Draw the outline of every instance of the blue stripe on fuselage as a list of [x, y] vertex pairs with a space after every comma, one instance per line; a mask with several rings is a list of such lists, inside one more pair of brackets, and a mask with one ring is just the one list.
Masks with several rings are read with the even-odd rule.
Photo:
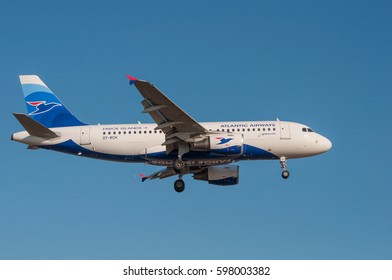
[[244, 150], [243, 154], [241, 158], [252, 159], [277, 159], [280, 157], [278, 157], [272, 153], [267, 151], [260, 148], [255, 147], [250, 145], [244, 145]]
[[[70, 139], [62, 143], [48, 146], [41, 146], [41, 148], [76, 155], [80, 154], [82, 156], [98, 159], [115, 161], [126, 162], [145, 162], [151, 160], [175, 160], [178, 156], [175, 151], [167, 155], [165, 151], [155, 153], [147, 154], [147, 156], [135, 155], [117, 155], [97, 152], [85, 148], [77, 144]], [[244, 145], [244, 154], [236, 159], [276, 159], [279, 158], [275, 155], [262, 149], [248, 145]], [[211, 159], [234, 158], [232, 157], [228, 157], [210, 152], [189, 152], [183, 156], [183, 160], [204, 159]]]
[[55, 145], [45, 146], [41, 146], [42, 149], [52, 150], [65, 153], [74, 155], [78, 155], [86, 157], [97, 159], [116, 161], [125, 162], [145, 162], [140, 156], [136, 155], [117, 155], [97, 152], [95, 151], [89, 150], [77, 144], [70, 139], [64, 142]]

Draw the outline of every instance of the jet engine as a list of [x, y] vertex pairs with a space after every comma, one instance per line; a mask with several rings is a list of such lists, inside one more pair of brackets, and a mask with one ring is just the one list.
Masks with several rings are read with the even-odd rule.
[[211, 151], [217, 154], [228, 155], [241, 155], [243, 152], [243, 136], [240, 134], [215, 134], [200, 138], [196, 138], [194, 142], [190, 144], [190, 151]]
[[224, 166], [213, 166], [203, 169], [200, 173], [195, 173], [193, 177], [197, 180], [208, 181], [209, 184], [224, 186], [228, 186], [235, 185], [239, 183], [239, 165], [226, 165]]

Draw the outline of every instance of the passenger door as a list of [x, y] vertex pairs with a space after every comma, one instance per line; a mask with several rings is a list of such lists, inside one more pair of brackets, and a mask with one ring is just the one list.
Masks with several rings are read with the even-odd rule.
[[280, 130], [280, 139], [284, 140], [285, 139], [291, 139], [290, 134], [290, 127], [288, 122], [279, 122]]
[[90, 137], [90, 126], [81, 126], [80, 137], [80, 144], [83, 145], [87, 145], [91, 144]]

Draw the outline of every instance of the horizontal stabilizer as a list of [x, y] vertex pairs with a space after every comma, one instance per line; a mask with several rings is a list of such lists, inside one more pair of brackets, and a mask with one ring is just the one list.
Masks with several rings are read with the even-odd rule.
[[13, 113], [14, 115], [17, 119], [30, 135], [35, 136], [42, 138], [46, 138], [49, 139], [59, 137], [57, 134], [48, 128], [44, 126], [38, 122], [34, 120], [25, 114], [15, 113]]
[[32, 145], [28, 145], [27, 149], [32, 150], [36, 150], [40, 148], [37, 146]]

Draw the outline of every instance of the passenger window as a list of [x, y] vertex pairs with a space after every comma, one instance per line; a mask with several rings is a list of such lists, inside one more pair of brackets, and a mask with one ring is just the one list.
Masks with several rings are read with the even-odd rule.
[[139, 131], [139, 134], [143, 133], [141, 132], [143, 131]]
[[106, 135], [106, 132], [103, 132], [103, 135]]

